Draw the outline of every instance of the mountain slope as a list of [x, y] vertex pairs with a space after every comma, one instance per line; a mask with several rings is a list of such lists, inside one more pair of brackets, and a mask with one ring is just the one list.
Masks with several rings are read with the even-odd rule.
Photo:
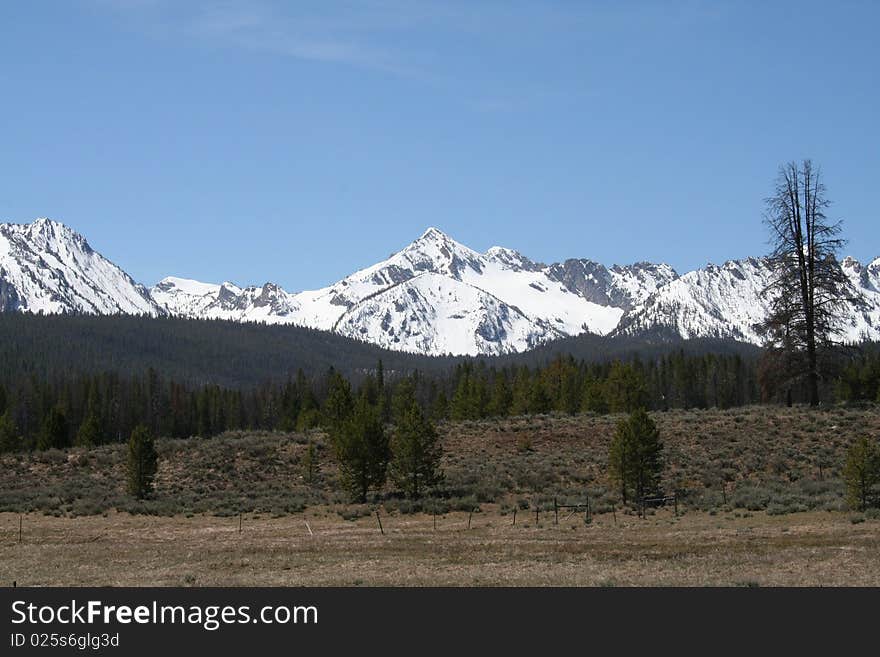
[[[690, 272], [660, 288], [624, 318], [615, 333], [622, 335], [639, 335], [651, 332], [663, 332], [686, 339], [702, 337], [725, 338], [760, 344], [761, 339], [754, 327], [768, 315], [771, 300], [762, 293], [772, 278], [771, 268], [765, 259], [749, 258], [725, 262], [721, 267], [710, 263], [704, 268]], [[880, 257], [865, 267], [852, 258], [845, 258], [840, 265], [853, 283], [864, 304], [863, 309], [849, 303], [840, 316], [840, 337], [846, 341], [880, 340]]]
[[500, 354], [523, 351], [563, 335], [544, 321], [528, 317], [519, 310], [480, 289], [433, 272], [425, 272], [365, 299], [348, 310], [333, 327], [334, 332], [351, 337], [363, 339], [381, 346], [416, 353], [447, 354]]
[[43, 218], [28, 224], [0, 224], [0, 311], [22, 311], [35, 313], [140, 314], [157, 315], [166, 312], [152, 298], [144, 287], [135, 283], [128, 274], [93, 250], [82, 236], [62, 224]]
[[[521, 350], [561, 336], [591, 332], [605, 335], [615, 328], [625, 310], [610, 303], [597, 303], [560, 281], [552, 268], [531, 261], [513, 250], [495, 247], [482, 254], [472, 250], [431, 227], [422, 236], [386, 260], [356, 272], [326, 288], [290, 294], [269, 283], [260, 288], [239, 288], [233, 284], [211, 285], [168, 277], [152, 288], [153, 297], [175, 315], [292, 324], [335, 331], [394, 348], [433, 354], [495, 354]], [[611, 290], [625, 275], [609, 275], [594, 286], [608, 287], [611, 294], [623, 294]], [[607, 298], [610, 293], [602, 292], [597, 298]]]

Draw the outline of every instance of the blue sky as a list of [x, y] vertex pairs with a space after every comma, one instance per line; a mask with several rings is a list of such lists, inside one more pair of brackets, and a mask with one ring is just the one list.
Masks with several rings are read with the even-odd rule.
[[500, 243], [544, 262], [584, 256], [609, 264], [648, 260], [668, 262], [681, 271], [767, 250], [761, 212], [779, 163], [808, 156], [823, 167], [834, 217], [844, 219], [849, 252], [864, 261], [880, 254], [880, 231], [875, 198], [880, 178], [880, 38], [880, 2], [580, 2], [367, 0], [356, 2], [172, 2], [161, 0], [0, 2], [0, 220], [17, 222], [48, 215], [82, 231], [95, 247], [147, 285], [168, 274], [243, 284], [275, 281], [292, 290], [323, 286], [402, 247], [432, 224], [479, 251]]

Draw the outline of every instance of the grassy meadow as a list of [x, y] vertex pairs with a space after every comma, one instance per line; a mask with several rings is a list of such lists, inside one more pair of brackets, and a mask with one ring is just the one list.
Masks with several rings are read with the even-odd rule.
[[[322, 584], [607, 585], [880, 585], [880, 518], [876, 512], [856, 513], [847, 510], [840, 473], [846, 449], [857, 436], [880, 434], [880, 411], [877, 407], [812, 409], [763, 406], [724, 410], [654, 412], [665, 446], [664, 488], [679, 495], [679, 515], [670, 506], [650, 510], [644, 520], [623, 507], [606, 473], [608, 447], [619, 417], [586, 415], [522, 417], [441, 425], [446, 481], [437, 495], [418, 501], [406, 500], [392, 489], [376, 492], [368, 505], [352, 505], [339, 489], [335, 465], [324, 434], [230, 433], [210, 439], [158, 440], [160, 462], [154, 497], [138, 503], [125, 493], [125, 445], [4, 455], [0, 460], [0, 578], [20, 584], [131, 585], [318, 585]], [[563, 509], [556, 525], [553, 504], [581, 504], [589, 497], [593, 521]], [[310, 440], [319, 448], [311, 474], [305, 457]], [[379, 531], [375, 510], [381, 514], [384, 534]]]

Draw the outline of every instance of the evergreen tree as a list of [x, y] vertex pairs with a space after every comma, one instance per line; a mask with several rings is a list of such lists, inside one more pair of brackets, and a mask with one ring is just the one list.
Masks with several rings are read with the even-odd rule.
[[390, 406], [388, 402], [388, 390], [386, 386], [384, 371], [384, 366], [381, 358], [378, 362], [376, 379], [377, 389], [377, 404], [380, 420], [384, 423], [390, 422], [391, 417]]
[[445, 391], [440, 390], [434, 398], [431, 407], [431, 416], [434, 421], [439, 421], [444, 420], [448, 417], [449, 411], [449, 403]]
[[341, 482], [355, 501], [365, 503], [369, 489], [379, 488], [385, 483], [390, 455], [389, 440], [376, 410], [365, 396], [360, 396], [349, 417], [337, 424], [331, 431], [335, 454], [339, 465]]
[[62, 449], [69, 446], [69, 429], [67, 419], [61, 409], [56, 406], [54, 406], [44, 420], [37, 442], [37, 448], [43, 450], [54, 448]]
[[647, 391], [644, 375], [631, 363], [623, 363], [617, 360], [612, 365], [605, 384], [605, 395], [611, 412], [632, 412], [639, 408], [646, 406], [648, 402]]
[[630, 493], [634, 494], [637, 501], [642, 499], [648, 494], [659, 491], [661, 474], [663, 469], [663, 446], [659, 436], [659, 431], [644, 409], [638, 409], [619, 422], [609, 451], [609, 465], [611, 478], [620, 488], [622, 502], [626, 504]]
[[131, 433], [128, 449], [127, 480], [127, 489], [130, 494], [139, 499], [143, 499], [151, 493], [153, 488], [153, 482], [158, 466], [158, 457], [153, 438], [146, 426], [138, 425]]
[[311, 485], [320, 471], [320, 465], [318, 457], [318, 450], [317, 446], [313, 440], [309, 439], [303, 461], [306, 482]]
[[100, 425], [96, 415], [90, 413], [80, 426], [76, 436], [76, 445], [83, 447], [90, 448], [102, 442], [100, 434]]
[[457, 385], [450, 404], [450, 415], [453, 420], [475, 419], [477, 415], [475, 407], [475, 400], [472, 377], [472, 367], [470, 363], [466, 363], [457, 368]]
[[391, 445], [392, 454], [391, 473], [393, 481], [411, 498], [417, 498], [429, 488], [435, 486], [442, 481], [443, 475], [440, 469], [442, 450], [438, 434], [433, 424], [424, 414], [421, 408], [409, 390], [404, 390], [402, 397], [396, 400], [395, 409], [397, 413]]
[[551, 409], [552, 401], [546, 390], [543, 382], [540, 376], [535, 376], [531, 383], [528, 401], [528, 412], [531, 414], [547, 414]]
[[21, 450], [21, 441], [16, 429], [15, 424], [12, 419], [10, 411], [8, 410], [0, 416], [0, 453], [15, 452]]
[[512, 402], [512, 393], [505, 374], [502, 372], [497, 372], [494, 378], [491, 395], [488, 403], [487, 410], [488, 415], [494, 417], [503, 417], [508, 415]]
[[532, 391], [531, 376], [528, 368], [524, 366], [517, 369], [514, 379], [512, 393], [512, 397], [510, 414], [515, 416], [526, 414], [530, 412], [529, 404]]
[[[331, 372], [329, 382], [328, 393], [323, 408], [323, 420], [326, 426], [333, 428], [341, 427], [352, 413], [353, 405], [351, 386], [349, 382], [337, 372]], [[368, 400], [364, 401], [369, 404]]]
[[605, 397], [603, 385], [596, 379], [592, 377], [587, 377], [584, 382], [582, 394], [581, 409], [586, 412], [590, 412], [600, 414], [604, 414], [608, 412], [608, 404]]
[[862, 437], [853, 444], [848, 451], [843, 473], [844, 480], [847, 488], [847, 500], [852, 509], [863, 510], [880, 503], [880, 448], [876, 442], [866, 437]]

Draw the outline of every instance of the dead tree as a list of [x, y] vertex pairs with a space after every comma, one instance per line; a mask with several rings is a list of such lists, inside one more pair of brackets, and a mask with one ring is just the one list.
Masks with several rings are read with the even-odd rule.
[[839, 313], [849, 303], [860, 303], [856, 290], [837, 260], [837, 254], [846, 242], [840, 236], [842, 221], [830, 222], [825, 213], [829, 205], [819, 171], [808, 159], [800, 165], [792, 162], [780, 168], [774, 194], [766, 200], [765, 222], [770, 230], [773, 249], [768, 259], [772, 269], [771, 278], [763, 293], [771, 300], [771, 310], [765, 321], [759, 326], [764, 336], [767, 349], [767, 362], [779, 369], [779, 379], [784, 379], [789, 387], [795, 382], [805, 382], [810, 406], [819, 404], [819, 381], [822, 375], [821, 356], [834, 344], [840, 333]]

